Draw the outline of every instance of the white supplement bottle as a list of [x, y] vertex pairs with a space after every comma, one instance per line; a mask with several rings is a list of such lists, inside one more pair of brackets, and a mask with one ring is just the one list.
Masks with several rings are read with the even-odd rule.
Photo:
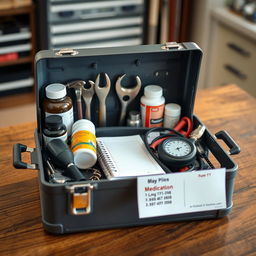
[[164, 108], [165, 98], [161, 95], [163, 95], [163, 90], [160, 86], [154, 85], [149, 85], [144, 88], [144, 96], [141, 97], [140, 103], [141, 109], [142, 125], [145, 127], [162, 127], [163, 125], [163, 120]]
[[177, 124], [180, 119], [181, 111], [181, 106], [177, 104], [173, 103], [169, 103], [165, 105], [164, 118], [164, 127], [167, 128], [172, 128]]
[[71, 152], [72, 150], [74, 157], [74, 162], [77, 167], [81, 169], [86, 169], [91, 167], [94, 166], [97, 160], [96, 149], [96, 144], [95, 127], [93, 123], [89, 120], [85, 119], [82, 119], [75, 122], [72, 127]]

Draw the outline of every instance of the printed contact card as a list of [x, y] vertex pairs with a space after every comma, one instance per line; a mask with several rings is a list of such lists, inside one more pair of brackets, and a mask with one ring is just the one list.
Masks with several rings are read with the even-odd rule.
[[140, 218], [154, 217], [167, 215], [214, 210], [226, 208], [226, 198], [225, 179], [226, 169], [222, 168], [223, 169], [216, 169], [183, 173], [175, 173], [163, 175], [146, 176], [138, 177], [137, 180], [137, 189], [139, 217]]

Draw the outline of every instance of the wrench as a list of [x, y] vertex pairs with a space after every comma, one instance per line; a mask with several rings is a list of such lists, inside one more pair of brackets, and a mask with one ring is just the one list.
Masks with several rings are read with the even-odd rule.
[[98, 97], [99, 101], [99, 126], [106, 126], [106, 99], [108, 94], [110, 90], [111, 83], [109, 78], [107, 74], [105, 73], [104, 72], [106, 83], [107, 84], [103, 87], [101, 87], [99, 86], [100, 78], [100, 74], [97, 75], [95, 82], [95, 92]]
[[119, 77], [118, 78], [115, 85], [116, 91], [117, 94], [121, 102], [121, 112], [119, 121], [119, 125], [123, 125], [124, 123], [127, 107], [132, 100], [136, 97], [139, 92], [141, 88], [141, 81], [139, 77], [137, 76], [136, 75], [136, 80], [137, 84], [132, 88], [125, 88], [121, 86], [121, 81], [124, 77], [127, 74], [125, 74]]
[[83, 119], [82, 103], [81, 99], [82, 93], [82, 89], [84, 86], [86, 82], [82, 80], [76, 80], [69, 83], [66, 83], [66, 86], [69, 88], [74, 88], [75, 90], [77, 105], [77, 111], [78, 119]]
[[82, 96], [84, 100], [86, 107], [85, 118], [89, 120], [91, 120], [91, 103], [93, 96], [95, 92], [94, 86], [95, 86], [94, 82], [90, 80], [89, 79], [90, 88], [87, 88], [83, 87], [82, 90]]

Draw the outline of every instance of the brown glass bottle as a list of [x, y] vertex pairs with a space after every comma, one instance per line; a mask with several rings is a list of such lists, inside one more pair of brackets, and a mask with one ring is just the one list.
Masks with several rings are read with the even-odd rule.
[[45, 92], [46, 96], [43, 102], [43, 110], [45, 114], [46, 117], [50, 115], [58, 115], [62, 117], [63, 123], [67, 128], [68, 134], [69, 136], [71, 133], [71, 129], [74, 121], [73, 112], [73, 106], [71, 98], [66, 95], [66, 87], [62, 84], [54, 83], [56, 84], [52, 84], [48, 85], [45, 89]]

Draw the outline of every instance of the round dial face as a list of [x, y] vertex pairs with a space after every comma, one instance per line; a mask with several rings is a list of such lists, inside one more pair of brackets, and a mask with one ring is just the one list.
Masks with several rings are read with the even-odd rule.
[[182, 157], [186, 156], [191, 153], [192, 149], [190, 144], [183, 140], [177, 139], [175, 140], [168, 141], [164, 144], [163, 148], [166, 152], [168, 154], [175, 157]]
[[165, 140], [161, 143], [159, 144], [158, 149], [158, 156], [161, 161], [168, 167], [173, 171], [176, 171], [183, 167], [190, 165], [195, 162], [196, 156], [196, 147], [193, 140], [187, 139], [189, 138], [173, 136]]

